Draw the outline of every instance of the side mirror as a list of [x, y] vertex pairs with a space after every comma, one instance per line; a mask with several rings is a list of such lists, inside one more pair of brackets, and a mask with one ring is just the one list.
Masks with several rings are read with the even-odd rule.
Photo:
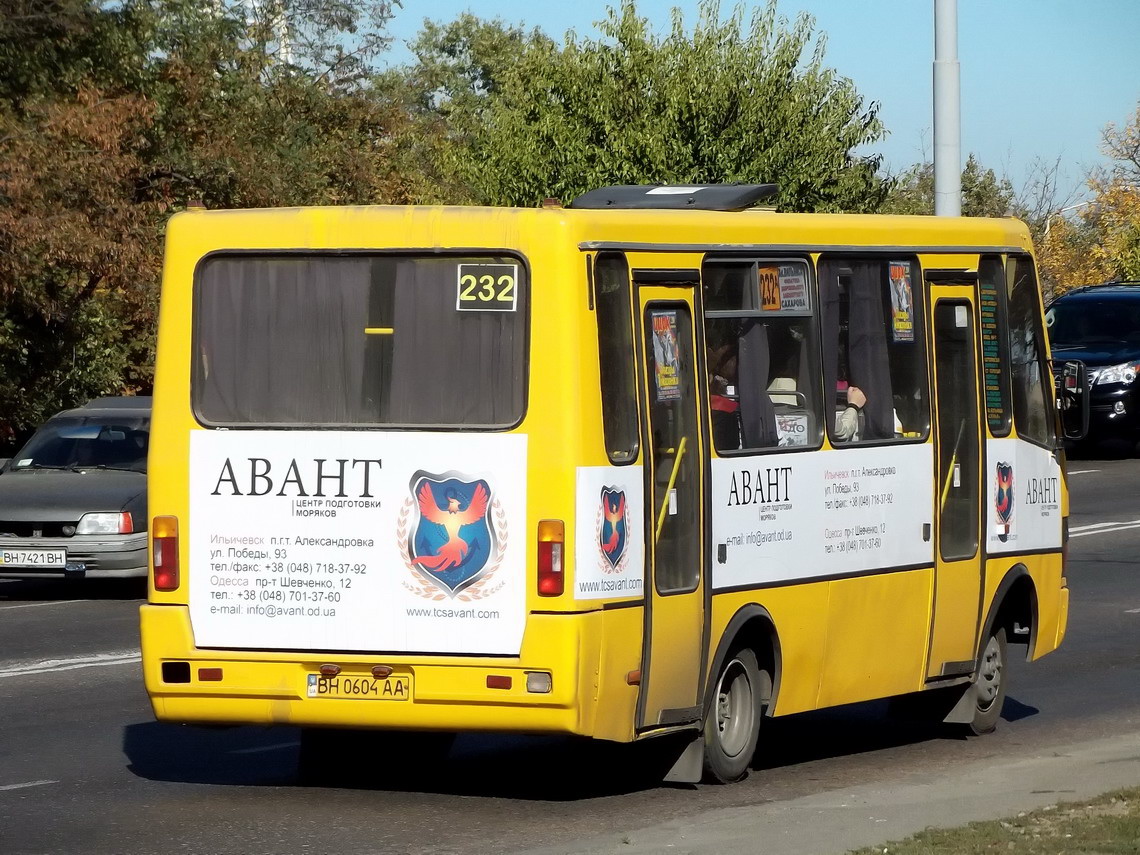
[[1089, 427], [1089, 393], [1086, 367], [1082, 361], [1067, 361], [1062, 363], [1060, 372], [1056, 374], [1056, 390], [1058, 409], [1060, 414], [1063, 437], [1067, 440], [1077, 441], [1082, 439], [1087, 435]]

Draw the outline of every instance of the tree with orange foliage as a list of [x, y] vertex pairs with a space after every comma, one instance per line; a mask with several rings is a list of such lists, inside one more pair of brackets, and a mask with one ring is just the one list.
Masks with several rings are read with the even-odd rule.
[[1038, 255], [1042, 282], [1047, 296], [1054, 296], [1075, 287], [1112, 280], [1140, 281], [1140, 103], [1136, 111], [1123, 128], [1111, 123], [1103, 129], [1101, 151], [1112, 160], [1110, 166], [1094, 171], [1087, 183], [1094, 197], [1089, 201], [1072, 207], [1072, 216], [1064, 217], [1064, 211], [1051, 215], [1038, 245]]

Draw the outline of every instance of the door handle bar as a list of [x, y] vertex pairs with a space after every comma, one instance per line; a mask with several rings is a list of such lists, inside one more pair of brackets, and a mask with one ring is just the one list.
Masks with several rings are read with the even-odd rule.
[[672, 491], [679, 473], [680, 464], [686, 451], [687, 443], [687, 436], [683, 436], [680, 441], [666, 491], [664, 495], [656, 526], [655, 537], [655, 545], [658, 542], [664, 522], [670, 494]]

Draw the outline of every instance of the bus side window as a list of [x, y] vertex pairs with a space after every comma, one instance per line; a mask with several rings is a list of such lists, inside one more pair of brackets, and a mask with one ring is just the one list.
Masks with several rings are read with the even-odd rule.
[[930, 416], [926, 363], [923, 290], [917, 258], [879, 258], [824, 256], [819, 264], [822, 335], [824, 348], [824, 386], [828, 399], [828, 429], [833, 443], [869, 442], [893, 439], [922, 441], [929, 434]]
[[639, 449], [636, 382], [633, 345], [629, 271], [624, 255], [617, 253], [605, 253], [598, 256], [594, 272], [596, 313], [598, 328], [600, 380], [604, 438], [607, 454], [611, 462], [617, 464], [629, 463], [636, 459]]
[[702, 274], [713, 445], [718, 452], [772, 448], [818, 447], [821, 431], [816, 334], [809, 266], [798, 260], [709, 261]]
[[1051, 401], [1053, 384], [1044, 360], [1043, 335], [1040, 316], [1040, 295], [1031, 258], [1024, 256], [1014, 256], [1009, 259], [1009, 334], [1013, 400], [1014, 422], [1019, 437], [1049, 448], [1054, 440], [1052, 425]]
[[985, 407], [988, 424], [993, 437], [1005, 437], [1009, 435], [1013, 418], [1011, 405], [1009, 336], [1007, 332], [1008, 324], [1008, 299], [1004, 266], [999, 255], [982, 256], [979, 266], [980, 325], [982, 344]]

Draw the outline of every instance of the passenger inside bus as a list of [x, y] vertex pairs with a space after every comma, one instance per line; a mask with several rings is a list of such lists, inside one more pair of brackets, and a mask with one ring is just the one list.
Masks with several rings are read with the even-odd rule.
[[714, 445], [718, 451], [810, 445], [814, 442], [814, 420], [808, 394], [812, 388], [808, 349], [808, 337], [804, 328], [810, 319], [800, 318], [753, 319], [711, 319], [708, 324], [709, 338], [710, 408], [712, 415]]

